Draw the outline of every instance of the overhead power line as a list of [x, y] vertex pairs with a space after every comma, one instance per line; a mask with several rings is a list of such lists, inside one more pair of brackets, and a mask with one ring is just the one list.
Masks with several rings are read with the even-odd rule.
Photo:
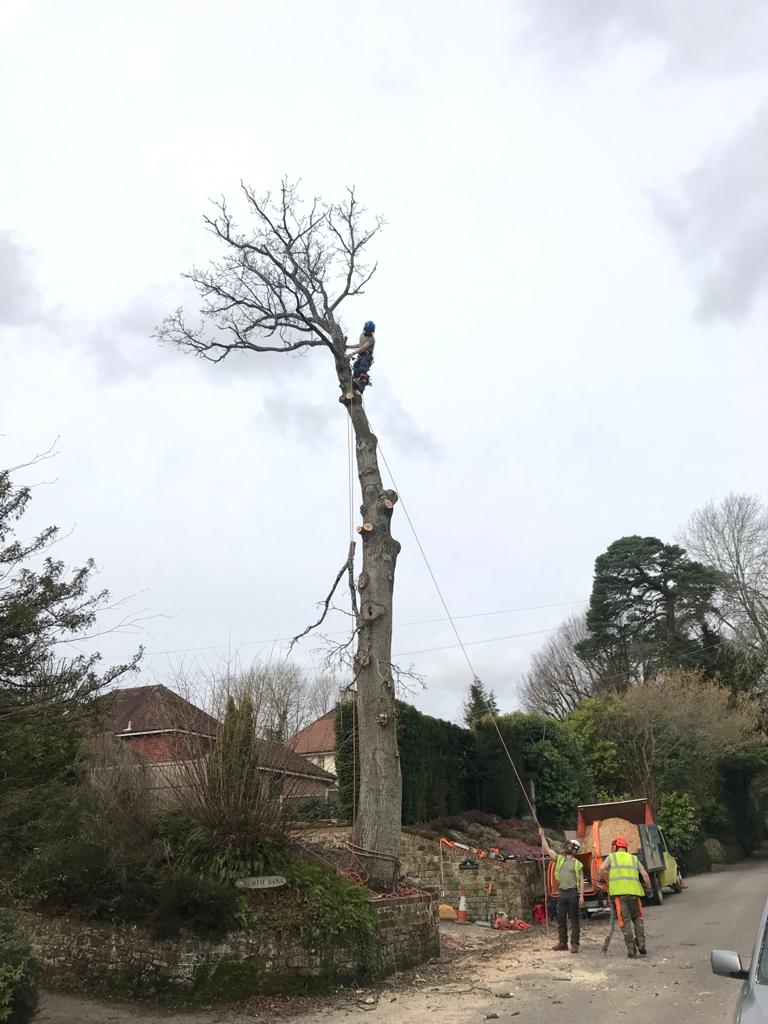
[[[157, 657], [167, 655], [194, 653], [226, 649], [237, 649], [247, 646], [257, 646], [291, 641], [292, 635], [243, 641], [237, 643], [230, 641], [224, 643], [193, 647], [147, 651], [146, 657]], [[525, 612], [535, 610], [541, 610], [585, 604], [585, 600], [577, 600], [525, 606], [515, 608], [503, 609], [453, 616], [454, 620], [464, 620]], [[415, 620], [394, 624], [393, 628], [404, 628], [412, 626], [438, 624], [451, 621], [446, 615], [438, 618]], [[474, 644], [490, 642], [513, 638], [508, 635], [470, 642]], [[329, 631], [326, 635], [346, 635], [348, 630]], [[522, 633], [515, 636], [535, 635], [531, 633]], [[541, 633], [552, 631], [552, 629], [535, 631]], [[429, 650], [444, 650], [440, 647]]]

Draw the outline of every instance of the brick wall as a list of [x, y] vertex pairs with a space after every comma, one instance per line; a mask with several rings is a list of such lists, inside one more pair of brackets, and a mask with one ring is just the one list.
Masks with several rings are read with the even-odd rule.
[[[329, 937], [314, 948], [303, 945], [292, 931], [273, 926], [232, 934], [222, 943], [212, 943], [192, 938], [158, 942], [137, 926], [99, 924], [23, 912], [20, 922], [42, 964], [45, 984], [70, 990], [154, 999], [169, 995], [185, 998], [196, 995], [208, 999], [239, 999], [251, 994], [322, 990], [340, 983], [362, 983], [371, 967], [359, 945], [343, 937]], [[439, 954], [437, 907], [427, 895], [371, 901], [376, 923], [374, 972], [380, 976], [422, 963]]]
[[283, 797], [290, 800], [302, 799], [308, 797], [319, 797], [323, 799], [327, 799], [330, 788], [329, 784], [325, 781], [318, 779], [305, 778], [285, 775], [283, 783]]
[[[531, 918], [534, 902], [543, 895], [543, 879], [540, 865], [535, 862], [515, 860], [503, 861], [479, 860], [477, 870], [463, 870], [458, 866], [469, 856], [466, 852], [443, 846], [437, 841], [420, 837], [404, 831], [401, 838], [401, 860], [404, 872], [416, 886], [432, 894], [437, 902], [446, 902], [458, 909], [459, 894], [464, 891], [470, 916], [484, 917], [487, 911], [505, 912], [514, 917]], [[310, 841], [341, 847], [350, 839], [350, 828], [323, 828], [304, 833]], [[489, 894], [486, 889], [490, 882], [492, 890]]]
[[126, 737], [124, 741], [132, 750], [152, 763], [165, 763], [175, 760], [177, 756], [172, 734], [164, 733], [156, 733], [158, 734], [140, 735]]

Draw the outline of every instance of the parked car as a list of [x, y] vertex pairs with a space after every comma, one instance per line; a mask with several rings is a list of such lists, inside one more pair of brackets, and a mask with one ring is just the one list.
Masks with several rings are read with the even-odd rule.
[[768, 1024], [768, 901], [766, 901], [757, 932], [750, 965], [747, 969], [743, 966], [740, 955], [735, 951], [718, 949], [711, 952], [711, 966], [715, 974], [743, 982], [734, 1015], [735, 1024]]

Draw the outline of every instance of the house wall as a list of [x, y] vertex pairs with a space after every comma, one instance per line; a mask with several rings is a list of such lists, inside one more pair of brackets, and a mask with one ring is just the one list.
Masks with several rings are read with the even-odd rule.
[[302, 755], [319, 767], [332, 774], [336, 775], [336, 759], [335, 752], [330, 752], [310, 753]]
[[167, 763], [191, 757], [207, 756], [213, 748], [213, 741], [206, 737], [188, 736], [182, 733], [166, 732], [159, 732], [140, 735], [122, 735], [118, 738], [151, 763]]
[[283, 797], [287, 799], [296, 800], [308, 797], [318, 797], [326, 799], [331, 787], [326, 781], [307, 778], [285, 776], [283, 784]]
[[[165, 806], [178, 800], [178, 790], [195, 778], [194, 770], [190, 773], [184, 766], [183, 761], [188, 747], [187, 736], [173, 733], [157, 733], [122, 737], [121, 739], [146, 761], [149, 772], [151, 790], [158, 802]], [[325, 799], [332, 785], [329, 781], [264, 771], [264, 777], [268, 786], [273, 779], [281, 778], [281, 783], [274, 796], [296, 801], [309, 797], [319, 797]], [[213, 743], [193, 737], [193, 742], [198, 750], [204, 744], [204, 754], [210, 753]]]

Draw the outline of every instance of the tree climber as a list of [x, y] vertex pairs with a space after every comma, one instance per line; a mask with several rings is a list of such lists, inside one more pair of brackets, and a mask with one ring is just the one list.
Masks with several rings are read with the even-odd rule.
[[375, 323], [369, 320], [365, 322], [358, 346], [345, 353], [348, 358], [357, 357], [352, 368], [353, 387], [358, 393], [362, 394], [366, 386], [371, 384], [368, 372], [373, 362], [373, 355], [375, 343]]

